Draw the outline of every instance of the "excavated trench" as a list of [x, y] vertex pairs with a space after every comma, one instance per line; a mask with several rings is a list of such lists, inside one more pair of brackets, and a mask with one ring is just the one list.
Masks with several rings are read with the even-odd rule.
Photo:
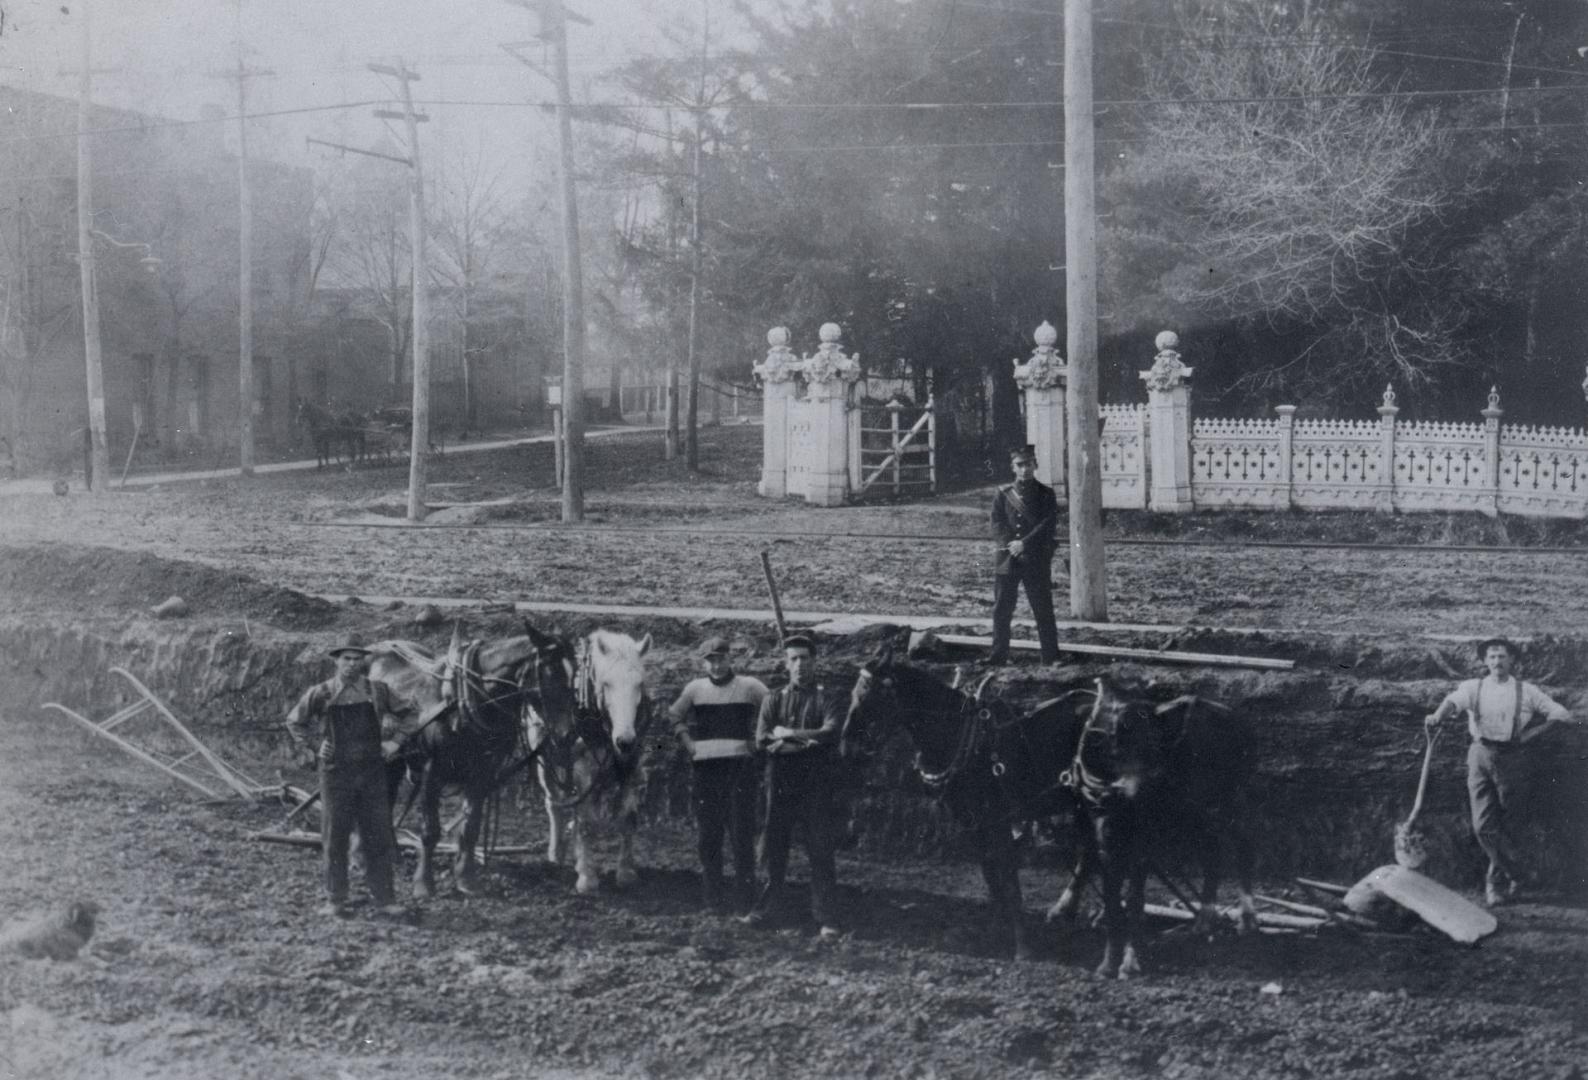
[[[131, 671], [205, 739], [265, 761], [286, 762], [279, 722], [303, 686], [327, 673], [322, 650], [336, 634], [354, 629], [372, 639], [400, 636], [443, 648], [452, 624], [418, 627], [414, 607], [332, 604], [225, 570], [108, 549], [25, 548], [0, 552], [0, 587], [11, 599], [9, 614], [0, 618], [0, 710], [20, 716], [51, 700], [100, 719], [129, 703], [130, 686], [110, 671], [118, 665]], [[1421, 718], [1457, 678], [1477, 673], [1470, 649], [1454, 643], [1226, 633], [1193, 627], [1170, 637], [1091, 632], [1066, 639], [1132, 647], [1273, 657], [1295, 661], [1291, 671], [1160, 664], [1099, 662], [1053, 668], [1024, 663], [999, 672], [989, 688], [1020, 708], [1040, 701], [1056, 684], [1103, 672], [1163, 695], [1194, 693], [1236, 705], [1254, 721], [1258, 773], [1252, 800], [1259, 878], [1271, 880], [1298, 874], [1347, 882], [1391, 858], [1392, 828], [1410, 807], [1422, 754]], [[914, 778], [909, 747], [894, 739], [872, 765], [851, 802], [862, 851], [879, 855], [969, 855], [964, 838]], [[1588, 731], [1566, 726], [1541, 745], [1535, 841], [1547, 871], [1562, 875], [1588, 833]], [[1480, 858], [1467, 830], [1462, 737], [1450, 737], [1439, 743], [1425, 814], [1437, 876], [1455, 886], [1479, 884]], [[757, 645], [742, 668], [770, 682], [778, 677], [775, 638], [768, 627], [657, 619], [614, 623], [619, 630], [652, 634], [651, 693], [667, 703], [698, 669], [689, 649], [706, 632], [735, 632]], [[1580, 639], [1544, 638], [1527, 643], [1527, 669], [1579, 716], [1588, 711], [1588, 695], [1566, 681], [1585, 668], [1588, 646]], [[650, 732], [648, 812], [662, 819], [688, 816], [687, 772], [659, 722]], [[871, 628], [828, 640], [820, 661], [824, 680], [845, 686], [888, 631]], [[456, 612], [463, 633], [481, 637], [516, 632], [519, 616], [497, 609]], [[157, 620], [147, 608], [171, 593], [180, 594], [205, 615]], [[973, 656], [943, 651], [917, 660], [945, 680]], [[602, 622], [591, 615], [536, 620], [544, 629], [578, 634]]]

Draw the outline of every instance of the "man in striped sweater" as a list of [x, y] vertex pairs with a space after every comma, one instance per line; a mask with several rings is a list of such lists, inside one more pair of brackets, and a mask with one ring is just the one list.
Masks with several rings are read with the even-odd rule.
[[752, 739], [759, 710], [768, 690], [758, 679], [735, 673], [726, 639], [712, 635], [696, 649], [705, 669], [705, 676], [689, 682], [669, 709], [672, 728], [693, 762], [692, 803], [698, 829], [698, 848], [702, 866], [703, 904], [709, 911], [726, 908], [722, 849], [725, 830], [730, 838], [735, 874], [733, 905], [743, 911], [753, 902], [756, 892], [754, 878], [757, 776], [752, 756]]

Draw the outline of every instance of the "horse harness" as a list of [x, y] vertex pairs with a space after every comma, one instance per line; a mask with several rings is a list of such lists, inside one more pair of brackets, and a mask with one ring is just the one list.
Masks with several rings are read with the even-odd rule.
[[[558, 807], [565, 811], [573, 809], [589, 798], [597, 789], [602, 776], [609, 771], [622, 783], [634, 766], [624, 761], [612, 747], [609, 735], [609, 722], [596, 680], [589, 648], [581, 648], [574, 680], [575, 700], [571, 738], [559, 738], [555, 729], [546, 724], [546, 736], [536, 749], [546, 770], [559, 776], [558, 789], [565, 790], [572, 786], [575, 744], [583, 743], [593, 760], [590, 779], [577, 794], [558, 800]], [[641, 739], [651, 716], [649, 697], [642, 697], [639, 713], [636, 719], [636, 742]]]
[[[1026, 802], [1012, 787], [1006, 746], [1001, 747], [1000, 736], [1011, 729], [1018, 731], [1022, 745], [1018, 749], [1028, 758], [1036, 753], [1022, 720], [1001, 701], [985, 702], [981, 700], [983, 690], [993, 676], [990, 672], [972, 693], [957, 691], [961, 703], [956, 710], [931, 710], [937, 715], [955, 717], [958, 721], [958, 737], [948, 761], [942, 768], [934, 770], [927, 767], [919, 750], [912, 764], [922, 784], [940, 800], [946, 798], [956, 781], [973, 779], [981, 775], [990, 776], [1011, 810], [1009, 818], [1017, 821]], [[1034, 802], [1052, 786], [1029, 797]], [[928, 710], [909, 709], [904, 711], [923, 712]]]

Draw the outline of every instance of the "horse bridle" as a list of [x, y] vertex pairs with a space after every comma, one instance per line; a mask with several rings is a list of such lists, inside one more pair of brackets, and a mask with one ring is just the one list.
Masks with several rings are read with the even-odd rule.
[[[943, 719], [959, 719], [959, 736], [948, 763], [940, 770], [929, 770], [923, 763], [923, 754], [918, 751], [912, 765], [922, 783], [931, 790], [941, 791], [963, 774], [986, 744], [988, 735], [1011, 725], [995, 723], [994, 709], [980, 700], [980, 690], [987, 684], [984, 678], [973, 695], [951, 687], [960, 701], [956, 709], [929, 709], [905, 705], [894, 695], [894, 710], [901, 714]], [[857, 704], [870, 695], [872, 681], [880, 681], [886, 688], [893, 689], [893, 680], [882, 676], [867, 665], [860, 669], [867, 686], [863, 691], [857, 678], [855, 699]], [[993, 749], [990, 754], [992, 775], [1001, 779], [1007, 768]]]

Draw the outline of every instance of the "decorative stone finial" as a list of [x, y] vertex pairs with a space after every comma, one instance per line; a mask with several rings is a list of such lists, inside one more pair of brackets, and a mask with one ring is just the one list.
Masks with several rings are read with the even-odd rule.
[[765, 383], [771, 384], [787, 382], [795, 378], [799, 371], [799, 362], [788, 345], [790, 335], [787, 328], [779, 326], [768, 331], [766, 339], [770, 347], [766, 359], [753, 367], [754, 372]]
[[1382, 399], [1383, 406], [1394, 407], [1396, 404], [1396, 396], [1391, 384], [1387, 384]]
[[1055, 345], [1058, 336], [1055, 328], [1045, 320], [1034, 332], [1036, 346], [1029, 361], [1023, 363], [1017, 358], [1013, 360], [1015, 381], [1023, 390], [1046, 390], [1062, 385], [1067, 376], [1067, 367]]
[[1496, 424], [1504, 412], [1500, 405], [1500, 397], [1497, 386], [1492, 386], [1487, 398], [1487, 406], [1482, 410], [1482, 414], [1490, 424]]
[[1140, 373], [1149, 390], [1168, 391], [1178, 388], [1192, 375], [1193, 369], [1183, 364], [1176, 347], [1179, 343], [1178, 335], [1167, 330], [1159, 333], [1155, 338], [1155, 346], [1159, 350], [1150, 369]]
[[803, 367], [808, 384], [826, 383], [835, 379], [850, 383], [855, 382], [859, 376], [858, 354], [847, 356], [843, 353], [840, 342], [841, 330], [837, 324], [829, 322], [822, 325], [819, 331], [820, 344], [815, 354], [804, 358]]

